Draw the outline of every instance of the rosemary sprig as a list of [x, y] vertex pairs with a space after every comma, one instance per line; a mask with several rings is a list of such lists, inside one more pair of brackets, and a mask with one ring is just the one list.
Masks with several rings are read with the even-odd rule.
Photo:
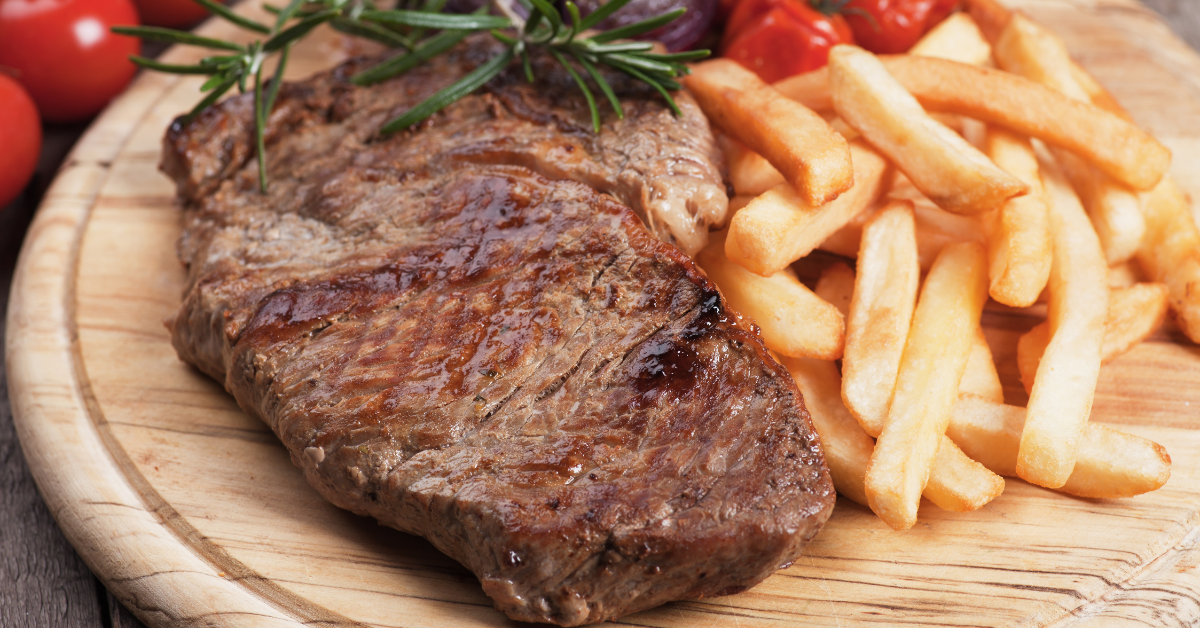
[[[216, 15], [261, 37], [244, 45], [165, 28], [122, 26], [112, 28], [117, 33], [158, 41], [202, 47], [218, 52], [193, 65], [169, 64], [134, 55], [130, 59], [141, 67], [163, 72], [209, 76], [200, 90], [206, 95], [187, 116], [193, 117], [215, 103], [234, 86], [254, 92], [254, 116], [260, 190], [267, 192], [265, 127], [275, 103], [292, 45], [324, 22], [340, 32], [408, 50], [352, 76], [353, 83], [367, 85], [398, 76], [450, 49], [472, 32], [486, 31], [504, 46], [499, 54], [382, 127], [383, 135], [409, 128], [484, 85], [519, 58], [528, 81], [536, 80], [530, 58], [531, 49], [541, 48], [563, 66], [586, 98], [595, 132], [601, 130], [601, 111], [586, 78], [590, 78], [617, 114], [623, 118], [621, 103], [597, 66], [606, 65], [652, 86], [678, 116], [680, 110], [669, 92], [681, 89], [675, 79], [690, 72], [685, 63], [708, 56], [708, 50], [669, 54], [654, 53], [650, 43], [624, 41], [661, 27], [684, 14], [684, 8], [604, 32], [592, 33], [597, 24], [627, 5], [630, 0], [610, 0], [585, 18], [571, 0], [566, 1], [567, 21], [549, 0], [517, 0], [529, 13], [523, 20], [506, 0], [492, 0], [502, 16], [488, 14], [485, 6], [471, 15], [444, 14], [445, 0], [421, 0], [417, 8], [381, 10], [370, 0], [291, 0], [284, 8], [264, 5], [276, 18], [270, 26], [237, 14], [215, 0], [194, 0]], [[277, 54], [279, 59], [272, 76], [264, 76], [266, 61]]]

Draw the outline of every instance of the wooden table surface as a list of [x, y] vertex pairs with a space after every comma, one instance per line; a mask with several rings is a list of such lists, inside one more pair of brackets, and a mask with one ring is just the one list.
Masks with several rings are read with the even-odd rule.
[[[33, 483], [14, 431], [8, 397], [5, 365], [0, 362], [0, 626], [139, 628], [141, 623], [117, 603], [93, 575], [64, 538]], [[47, 127], [44, 150], [35, 177], [23, 196], [0, 212], [0, 312], [6, 312], [10, 282], [24, 232], [44, 192], [71, 146], [87, 126]], [[1194, 48], [1200, 49], [1200, 0], [1142, 0], [1159, 12], [1173, 29]], [[0, 347], [4, 338], [4, 319], [0, 316]]]

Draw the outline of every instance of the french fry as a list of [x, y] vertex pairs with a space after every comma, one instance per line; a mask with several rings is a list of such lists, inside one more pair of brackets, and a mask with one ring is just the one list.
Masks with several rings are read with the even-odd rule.
[[[1142, 205], [1146, 231], [1136, 257], [1140, 267], [1156, 281], [1166, 283], [1170, 292], [1170, 303], [1180, 327], [1193, 342], [1200, 342], [1200, 297], [1192, 287], [1200, 278], [1200, 235], [1188, 199], [1168, 174], [1151, 192], [1143, 194]], [[1131, 118], [1111, 94], [1084, 70], [1072, 63], [1073, 74], [1088, 93], [1094, 104], [1127, 120]], [[1110, 271], [1110, 285], [1114, 285], [1114, 274], [1128, 285], [1141, 280], [1141, 275], [1131, 268], [1132, 280], [1123, 278]]]
[[841, 398], [841, 378], [834, 362], [806, 358], [784, 358], [780, 360], [793, 377], [804, 398], [804, 402], [821, 442], [836, 491], [857, 503], [867, 506], [864, 484], [865, 473], [875, 446], [874, 441], [846, 410]]
[[1070, 56], [1062, 40], [1023, 15], [1014, 13], [995, 41], [993, 51], [998, 66], [1005, 71], [1027, 78], [1079, 101], [1090, 102], [1090, 96], [1077, 81], [1071, 67]]
[[1015, 307], [1027, 307], [1035, 302], [1048, 281], [1052, 257], [1045, 192], [1040, 180], [1037, 158], [1028, 139], [997, 127], [988, 127], [984, 140], [985, 151], [996, 164], [1028, 185], [1030, 194], [1008, 200], [1003, 207], [980, 216], [988, 242], [990, 296], [998, 302]]
[[[937, 207], [918, 193], [917, 197], [890, 194], [886, 200], [908, 200], [914, 203], [918, 259], [921, 269], [927, 270], [945, 246], [952, 243], [967, 241], [984, 243], [985, 239], [979, 223], [972, 218], [950, 213]], [[875, 212], [867, 210], [825, 239], [818, 248], [828, 252], [852, 258], [857, 256], [863, 226]]]
[[922, 496], [943, 509], [956, 512], [967, 512], [976, 510], [997, 497], [1003, 492], [1005, 484], [1002, 478], [965, 454], [955, 443], [942, 434], [939, 439], [938, 448]]
[[837, 262], [824, 269], [816, 285], [815, 292], [819, 297], [835, 306], [844, 316], [848, 316], [850, 304], [853, 297], [855, 282], [855, 271], [843, 262]]
[[[1057, 490], [1082, 497], [1114, 499], [1133, 496], [1158, 489], [1169, 480], [1171, 460], [1165, 449], [1152, 441], [1093, 423], [1087, 423], [1080, 445], [1075, 466], [1067, 482]], [[964, 453], [999, 475], [1015, 476], [1017, 455], [1026, 418], [1025, 409], [1001, 404], [969, 395], [962, 395], [955, 404], [947, 435]]]
[[858, 140], [851, 143], [857, 185], [834, 201], [821, 206], [814, 206], [804, 201], [789, 184], [782, 184], [757, 197], [731, 218], [726, 253], [731, 260], [760, 275], [769, 276], [808, 254], [827, 238], [873, 204], [882, 191], [889, 171], [887, 161], [864, 143]]
[[965, 0], [964, 7], [976, 23], [982, 33], [989, 42], [994, 42], [1011, 18], [1012, 12], [1006, 7], [996, 0]]
[[1068, 481], [1060, 490], [1081, 497], [1110, 499], [1129, 497], [1157, 489], [1165, 485], [1170, 476], [1171, 457], [1162, 446], [1152, 441], [1099, 425], [1090, 424], [1084, 435], [1074, 471]]
[[[1118, 181], [1137, 190], [1149, 190], [1162, 178], [1170, 165], [1170, 151], [1153, 137], [1130, 122], [1127, 117], [1092, 104], [1075, 100], [1026, 78], [998, 70], [968, 65], [940, 59], [907, 55], [880, 56], [889, 73], [929, 112], [953, 113], [1009, 129], [1019, 134], [1037, 138], [1051, 145], [1073, 152]], [[779, 92], [788, 98], [803, 97], [805, 102], [819, 103], [832, 97], [828, 67], [775, 83]]]
[[944, 248], [926, 278], [906, 343], [886, 424], [877, 441], [866, 478], [866, 491], [870, 508], [894, 529], [908, 529], [915, 523], [918, 506], [957, 397], [957, 390], [970, 353], [973, 333], [979, 322], [987, 291], [986, 255], [982, 245], [975, 243], [957, 243]]
[[917, 256], [912, 205], [904, 200], [890, 203], [870, 219], [862, 231], [853, 295], [847, 319], [845, 349], [843, 360], [843, 398], [848, 409], [870, 435], [878, 436], [884, 429], [916, 303], [920, 273]]
[[1161, 327], [1168, 309], [1169, 291], [1165, 285], [1154, 283], [1140, 283], [1129, 287], [1112, 290], [1105, 325], [1104, 343], [1102, 349], [1102, 363], [1107, 363], [1122, 355], [1144, 340]]
[[[803, 358], [782, 358], [782, 363], [791, 373], [804, 397], [805, 403], [825, 451], [825, 455], [835, 487], [839, 493], [864, 506], [868, 505], [864, 485], [865, 475], [875, 443], [847, 411], [840, 396], [841, 382], [836, 366], [832, 362]], [[963, 512], [977, 509], [1001, 494], [1004, 487], [1004, 480], [969, 458], [950, 440], [943, 437], [923, 495], [938, 506], [948, 510]]]
[[985, 65], [990, 62], [992, 55], [991, 47], [981, 32], [979, 27], [968, 13], [959, 12], [948, 17], [928, 32], [910, 49], [908, 54], [945, 59], [973, 65]]
[[999, 207], [1006, 199], [1028, 192], [1027, 186], [999, 168], [957, 134], [929, 117], [915, 98], [902, 87], [875, 56], [857, 47], [840, 45], [832, 49], [829, 56], [830, 82], [835, 110], [847, 124], [859, 131], [869, 142], [892, 161], [932, 201], [946, 210], [962, 214], [975, 214]]
[[783, 176], [763, 157], [747, 148], [739, 141], [730, 138], [725, 141], [725, 152], [729, 169], [729, 178], [737, 195], [757, 196], [785, 182]]
[[868, 210], [859, 214], [840, 229], [829, 235], [826, 239], [822, 241], [818, 248], [823, 251], [849, 258], [857, 257], [863, 226], [876, 212], [872, 210]]
[[778, 81], [772, 85], [780, 94], [805, 106], [815, 111], [831, 111], [833, 107], [833, 101], [829, 83], [828, 67], [797, 75]]
[[979, 221], [974, 217], [963, 216], [943, 210], [926, 197], [901, 173], [896, 173], [894, 183], [886, 198], [912, 201], [915, 212], [918, 249], [918, 257], [923, 270], [929, 269], [943, 247], [951, 243], [968, 241], [987, 243]]
[[1056, 151], [1056, 155], [1068, 179], [1081, 197], [1100, 239], [1108, 263], [1112, 265], [1124, 263], [1135, 256], [1145, 232], [1146, 227], [1139, 197], [1133, 190], [1116, 182], [1065, 151]]
[[936, 59], [895, 55], [884, 60], [888, 70], [929, 110], [955, 113], [1007, 128], [1023, 135], [1036, 137], [1051, 145], [1073, 152], [1118, 181], [1139, 190], [1152, 188], [1167, 171], [1171, 158], [1170, 151], [1152, 136], [1121, 117], [1086, 102], [1078, 101], [1030, 80], [1009, 73]]
[[[1168, 290], [1165, 285], [1154, 283], [1140, 283], [1125, 287], [1112, 288], [1106, 318], [1101, 363], [1106, 364], [1127, 352], [1150, 335], [1160, 327], [1168, 309]], [[1027, 392], [1031, 390], [1037, 369], [1050, 338], [1049, 323], [1043, 322], [1021, 336], [1018, 342], [1017, 362], [1022, 382]]]
[[1048, 323], [1044, 322], [1039, 324], [1020, 336], [1017, 346], [1017, 363], [1021, 381], [1027, 393], [1031, 393], [1039, 365], [1050, 339], [1050, 328]]
[[[1138, 199], [1133, 190], [1117, 182], [1073, 154], [1059, 149], [1055, 155], [1067, 178], [1079, 196], [1095, 227], [1109, 264], [1121, 263], [1133, 257], [1144, 234], [1145, 225]], [[1005, 70], [1023, 76], [1082, 102], [1091, 102], [1092, 94], [1079, 83], [1078, 75], [1085, 75], [1072, 60], [1063, 41], [1056, 35], [1022, 15], [1015, 13], [996, 41], [995, 54], [998, 63]], [[1092, 81], [1092, 92], [1100, 87]]]
[[788, 268], [770, 277], [761, 277], [728, 260], [724, 253], [724, 233], [714, 233], [708, 246], [696, 256], [696, 262], [716, 285], [734, 309], [751, 318], [759, 325], [764, 342], [769, 349], [781, 354], [794, 357], [813, 357], [830, 360], [839, 359], [842, 355], [844, 340], [844, 318], [837, 308], [818, 297], [801, 283]]
[[737, 195], [731, 198], [730, 198], [728, 207], [730, 215], [736, 214], [736, 212], [748, 205], [755, 197], [744, 195]]
[[750, 71], [730, 59], [715, 59], [693, 65], [691, 74], [682, 79], [705, 113], [722, 130], [768, 160], [794, 188], [799, 197], [812, 206], [825, 205], [854, 185], [854, 171], [847, 142], [813, 111], [782, 96]]
[[1053, 242], [1053, 261], [1049, 283], [1049, 324], [1052, 334], [1034, 379], [1017, 464], [1018, 475], [1027, 481], [1049, 488], [1060, 488], [1070, 476], [1084, 428], [1089, 416], [1099, 372], [1109, 298], [1107, 267], [1097, 238], [1078, 199], [1063, 176], [1052, 163], [1042, 163], [1043, 180], [1050, 202], [1050, 225]]
[[1139, 265], [1150, 280], [1166, 284], [1169, 291], [1170, 304], [1180, 328], [1194, 342], [1200, 342], [1200, 234], [1191, 212], [1188, 200], [1172, 179], [1167, 177], [1147, 196], [1144, 208], [1147, 229], [1137, 255]]
[[1108, 285], [1112, 288], [1125, 288], [1144, 281], [1140, 271], [1136, 268], [1134, 263], [1125, 263], [1114, 266], [1110, 266], [1108, 276]]
[[958, 387], [959, 394], [970, 394], [1002, 404], [1004, 400], [1003, 387], [991, 351], [981, 327], [977, 327], [966, 366]]

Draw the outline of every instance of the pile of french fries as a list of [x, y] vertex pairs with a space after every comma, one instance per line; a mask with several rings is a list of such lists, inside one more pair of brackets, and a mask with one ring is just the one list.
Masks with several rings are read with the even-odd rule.
[[[734, 308], [757, 321], [766, 344], [795, 377], [822, 442], [835, 486], [843, 496], [870, 508], [895, 530], [914, 526], [922, 496], [944, 509], [969, 512], [1002, 494], [1005, 475], [1090, 499], [1127, 497], [1158, 489], [1170, 478], [1170, 456], [1155, 442], [1088, 422], [1101, 365], [1128, 351], [1160, 327], [1169, 308], [1187, 337], [1200, 342], [1200, 237], [1187, 199], [1167, 173], [1172, 155], [1158, 140], [1136, 126], [1107, 91], [1071, 59], [1063, 42], [1045, 27], [990, 0], [966, 0], [966, 9], [937, 26], [908, 55], [876, 56], [852, 45], [833, 48], [826, 68], [769, 85], [729, 59], [696, 63], [686, 84], [718, 130], [729, 164], [736, 213], [696, 259]], [[1006, 405], [999, 375], [980, 323], [988, 298], [1015, 309], [1046, 303], [1047, 319], [1020, 338], [1017, 350], [1021, 379], [1029, 394], [1028, 407]], [[842, 262], [826, 267], [814, 291], [804, 286], [790, 266], [819, 248], [855, 259], [854, 268]]]

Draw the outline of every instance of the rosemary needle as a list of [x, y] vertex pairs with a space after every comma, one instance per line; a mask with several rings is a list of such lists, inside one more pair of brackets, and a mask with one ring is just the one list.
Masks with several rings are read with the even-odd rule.
[[[674, 79], [689, 72], [685, 63], [708, 56], [708, 51], [667, 54], [654, 53], [650, 43], [618, 41], [640, 36], [682, 16], [683, 8], [607, 31], [592, 32], [599, 23], [628, 4], [631, 0], [611, 0], [585, 18], [571, 0], [566, 1], [567, 21], [550, 0], [517, 0], [529, 14], [523, 19], [506, 0], [491, 0], [501, 16], [489, 14], [486, 6], [471, 14], [445, 14], [443, 0], [425, 0], [418, 9], [380, 10], [372, 0], [292, 0], [284, 7], [265, 6], [276, 18], [270, 25], [236, 14], [214, 0], [195, 0], [211, 12], [260, 38], [245, 45], [166, 28], [131, 26], [113, 27], [114, 32], [156, 41], [195, 46], [221, 51], [193, 65], [167, 64], [134, 55], [132, 61], [142, 67], [167, 73], [208, 75], [202, 88], [206, 95], [188, 115], [193, 117], [215, 103], [235, 85], [254, 92], [254, 117], [260, 191], [268, 192], [265, 141], [266, 125], [275, 103], [291, 46], [324, 22], [340, 32], [408, 50], [352, 77], [356, 84], [370, 84], [396, 77], [449, 50], [472, 32], [488, 32], [505, 47], [496, 56], [381, 127], [384, 134], [409, 128], [477, 89], [505, 70], [518, 57], [528, 80], [537, 80], [530, 61], [530, 50], [541, 48], [565, 68], [586, 99], [596, 133], [602, 124], [598, 102], [584, 78], [591, 78], [618, 116], [623, 117], [622, 105], [596, 65], [606, 65], [652, 86], [678, 116], [679, 110], [670, 93], [680, 87]], [[264, 76], [267, 58], [280, 57], [273, 76]]]

